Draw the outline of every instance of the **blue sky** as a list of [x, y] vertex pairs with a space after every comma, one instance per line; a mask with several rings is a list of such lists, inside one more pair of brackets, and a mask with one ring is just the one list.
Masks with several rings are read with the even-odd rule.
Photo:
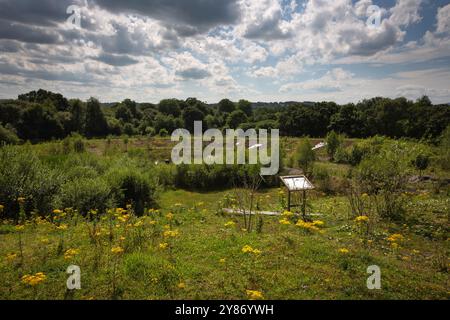
[[[12, 98], [24, 92], [41, 88], [60, 92], [71, 98], [97, 97], [102, 101], [117, 101], [129, 98], [139, 101], [156, 102], [164, 98], [174, 97], [183, 99], [194, 96], [208, 102], [216, 102], [226, 96], [235, 100], [245, 98], [254, 101], [335, 101], [340, 103], [353, 102], [376, 96], [417, 98], [426, 94], [436, 103], [450, 103], [450, 1], [438, 0], [333, 0], [151, 0], [147, 1], [91, 0], [0, 0], [0, 98]], [[80, 15], [80, 27], [67, 22], [67, 8], [74, 4]], [[368, 27], [370, 12], [380, 13], [380, 25]]]

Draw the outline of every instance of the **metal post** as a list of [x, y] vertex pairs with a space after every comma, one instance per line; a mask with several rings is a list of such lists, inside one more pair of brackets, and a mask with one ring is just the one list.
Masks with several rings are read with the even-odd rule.
[[290, 213], [291, 209], [291, 193], [288, 189], [288, 210]]
[[306, 219], [306, 190], [303, 190], [303, 219]]

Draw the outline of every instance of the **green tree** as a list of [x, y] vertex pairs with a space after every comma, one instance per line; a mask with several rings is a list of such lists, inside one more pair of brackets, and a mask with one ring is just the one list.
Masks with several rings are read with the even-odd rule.
[[183, 112], [184, 128], [192, 132], [194, 131], [194, 122], [197, 121], [203, 121], [205, 116], [197, 107], [193, 106], [188, 106]]
[[313, 168], [314, 161], [316, 160], [315, 153], [312, 149], [313, 147], [309, 139], [304, 139], [300, 144], [297, 151], [297, 158], [296, 156], [297, 163], [303, 171], [305, 175], [310, 176], [312, 172]]
[[234, 129], [238, 128], [240, 124], [244, 123], [247, 121], [247, 117], [245, 113], [244, 112], [240, 110], [235, 110], [237, 111], [234, 111], [228, 116], [227, 121], [227, 127], [233, 129]]
[[334, 160], [334, 157], [336, 152], [341, 145], [343, 140], [335, 131], [331, 131], [327, 136], [326, 139], [327, 147], [326, 145], [328, 155], [329, 155], [332, 160]]
[[100, 102], [94, 98], [90, 98], [87, 103], [85, 132], [86, 136], [90, 138], [95, 137], [103, 137], [108, 135], [108, 124], [106, 119], [101, 109]]
[[413, 160], [413, 164], [415, 168], [419, 171], [420, 177], [422, 177], [423, 171], [427, 169], [429, 165], [430, 161], [430, 159], [429, 155], [424, 154], [420, 154]]
[[236, 110], [236, 107], [234, 103], [228, 99], [224, 99], [220, 101], [218, 105], [218, 109], [220, 113], [231, 113]]
[[181, 114], [181, 110], [179, 101], [175, 99], [163, 99], [165, 100], [161, 100], [158, 106], [158, 110], [165, 115], [171, 115], [176, 118], [180, 116]]
[[243, 111], [248, 117], [251, 117], [253, 112], [252, 106], [251, 102], [242, 99], [242, 100], [239, 101], [237, 106], [239, 110]]

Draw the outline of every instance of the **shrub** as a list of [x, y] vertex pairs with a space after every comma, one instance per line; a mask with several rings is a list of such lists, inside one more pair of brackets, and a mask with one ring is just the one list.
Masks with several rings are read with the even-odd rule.
[[106, 209], [114, 206], [114, 199], [112, 196], [112, 190], [106, 181], [101, 178], [81, 178], [69, 181], [63, 184], [53, 203], [55, 208], [72, 208], [84, 215], [88, 213], [92, 209], [97, 209], [101, 213], [105, 212]]
[[350, 157], [346, 150], [343, 146], [339, 146], [336, 151], [333, 157], [333, 158], [336, 163], [345, 164], [349, 163], [349, 159]]
[[352, 148], [349, 155], [348, 156], [348, 161], [350, 165], [355, 166], [359, 165], [363, 158], [365, 154], [364, 149], [360, 147], [360, 146], [356, 144]]
[[328, 194], [329, 194], [333, 192], [332, 188], [332, 184], [331, 177], [328, 170], [326, 168], [320, 167], [315, 167], [313, 171], [313, 173], [314, 181], [318, 189], [319, 190]]
[[3, 144], [17, 144], [21, 141], [20, 140], [17, 136], [16, 133], [11, 130], [0, 125], [0, 146]]
[[115, 168], [108, 172], [107, 177], [109, 183], [113, 191], [114, 197], [117, 201], [117, 204], [123, 208], [127, 205], [132, 204], [137, 215], [143, 215], [145, 208], [154, 207], [156, 204], [156, 186], [151, 183], [150, 179], [146, 176], [137, 168], [130, 166], [125, 168]]
[[417, 170], [419, 171], [420, 175], [421, 177], [423, 172], [423, 171], [427, 169], [429, 165], [430, 161], [430, 159], [429, 155], [423, 154], [418, 154], [416, 158], [412, 161], [412, 163]]
[[408, 167], [410, 160], [409, 150], [406, 145], [396, 142], [384, 148], [378, 153], [367, 158], [361, 162], [356, 173], [357, 184], [359, 184], [362, 191], [371, 195], [376, 206], [378, 214], [382, 217], [397, 220], [403, 218], [404, 212], [404, 204], [401, 195], [405, 188], [409, 172]]
[[297, 151], [297, 155], [296, 159], [298, 164], [302, 169], [305, 175], [310, 175], [312, 172], [312, 168], [315, 160], [316, 160], [314, 151], [312, 150], [312, 146], [310, 140], [308, 139], [304, 139], [299, 146]]
[[0, 203], [5, 206], [6, 215], [11, 218], [16, 218], [19, 211], [18, 198], [23, 196], [26, 200], [26, 211], [28, 214], [32, 210], [36, 210], [43, 214], [48, 213], [51, 209], [51, 204], [54, 194], [56, 194], [62, 181], [62, 174], [56, 170], [51, 169], [42, 164], [35, 154], [27, 147], [17, 147], [5, 146], [0, 149]]
[[167, 130], [167, 129], [162, 128], [159, 132], [159, 136], [162, 137], [167, 137], [169, 134]]
[[329, 156], [330, 156], [332, 160], [335, 160], [335, 155], [337, 151], [341, 146], [343, 141], [342, 137], [338, 135], [335, 131], [331, 131], [327, 136], [326, 139], [327, 147], [327, 152]]

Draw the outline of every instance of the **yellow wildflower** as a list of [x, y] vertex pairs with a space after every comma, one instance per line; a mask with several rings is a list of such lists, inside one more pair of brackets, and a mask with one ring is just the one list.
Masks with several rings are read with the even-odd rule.
[[172, 213], [168, 213], [166, 216], [166, 217], [169, 221], [172, 220], [173, 220], [174, 216]]
[[68, 228], [67, 224], [62, 224], [58, 226], [57, 225], [56, 229], [59, 230], [63, 231], [68, 229]]
[[338, 252], [345, 255], [349, 253], [349, 250], [346, 248], [342, 248], [338, 250]]
[[297, 226], [306, 230], [311, 231], [320, 231], [319, 227], [313, 223], [309, 222], [305, 222], [301, 220], [299, 220], [296, 225]]
[[181, 289], [185, 289], [186, 286], [185, 283], [181, 282], [178, 284], [178, 288]]
[[24, 275], [22, 278], [22, 283], [32, 286], [34, 286], [33, 287], [38, 285], [46, 280], [46, 276], [44, 273], [40, 272], [33, 275]]
[[119, 255], [123, 253], [124, 251], [124, 249], [118, 246], [119, 247], [113, 247], [111, 250], [112, 253], [115, 254]]
[[292, 223], [288, 220], [286, 219], [288, 218], [284, 218], [284, 219], [279, 220], [279, 223], [283, 225], [289, 225]]
[[250, 300], [260, 300], [264, 299], [262, 292], [254, 290], [246, 290], [247, 294]]
[[404, 237], [400, 234], [394, 234], [389, 237], [386, 239], [390, 242], [396, 242], [404, 240]]
[[9, 253], [11, 254], [7, 254], [6, 257], [7, 262], [12, 262], [17, 258], [17, 254], [13, 253]]
[[286, 217], [290, 217], [294, 216], [294, 213], [293, 213], [289, 211], [284, 211], [282, 214], [282, 216]]
[[242, 252], [245, 253], [250, 253], [258, 255], [262, 253], [260, 250], [252, 248], [251, 246], [247, 245], [246, 245], [242, 248]]
[[16, 225], [15, 227], [16, 231], [23, 231], [25, 227], [24, 225]]
[[165, 238], [176, 237], [180, 234], [179, 233], [178, 230], [173, 231], [169, 230], [168, 230], [164, 232], [163, 235]]
[[64, 257], [67, 261], [68, 260], [72, 259], [73, 257], [74, 256], [79, 254], [79, 250], [77, 249], [69, 249], [65, 252]]
[[53, 209], [53, 214], [58, 215], [62, 214], [64, 212], [62, 210], [56, 209], [54, 211]]
[[324, 222], [320, 220], [315, 220], [317, 221], [313, 221], [312, 225], [318, 227], [324, 226], [325, 224]]
[[224, 264], [226, 263], [226, 259], [224, 258], [223, 258], [219, 260], [219, 263]]
[[237, 224], [233, 221], [230, 221], [226, 223], [223, 225], [226, 227], [232, 227], [236, 225]]
[[168, 247], [168, 243], [160, 243], [159, 246], [160, 249], [163, 250], [167, 249]]

